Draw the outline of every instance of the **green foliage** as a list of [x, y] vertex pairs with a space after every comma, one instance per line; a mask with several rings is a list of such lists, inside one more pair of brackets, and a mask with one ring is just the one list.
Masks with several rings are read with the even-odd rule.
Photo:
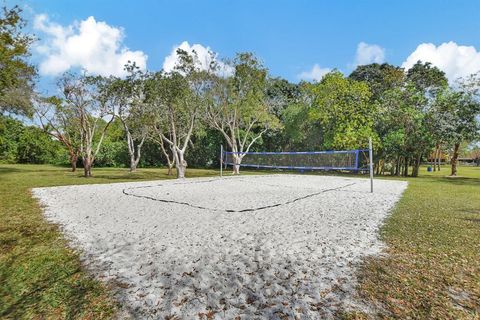
[[125, 133], [121, 122], [117, 117], [111, 124], [108, 131], [106, 132], [105, 137], [95, 161], [96, 163], [95, 165], [99, 167], [124, 167], [128, 166], [129, 162], [128, 150], [125, 141]]
[[36, 74], [35, 68], [26, 61], [29, 55], [29, 48], [33, 40], [32, 36], [22, 33], [25, 22], [21, 16], [22, 11], [18, 5], [11, 8], [3, 7], [0, 17], [0, 113], [10, 112], [18, 114], [31, 115], [31, 104], [30, 99], [32, 95], [33, 81]]
[[66, 160], [66, 156], [59, 142], [54, 140], [42, 130], [34, 126], [25, 126], [21, 121], [5, 116], [0, 116], [0, 162], [9, 163], [42, 163], [63, 164]]
[[376, 131], [380, 136], [379, 153], [376, 155], [388, 161], [395, 161], [397, 166], [400, 158], [407, 164], [411, 161], [416, 161], [416, 167], [417, 169], [421, 158], [427, 150], [431, 150], [435, 142], [432, 135], [432, 126], [431, 115], [428, 111], [427, 99], [423, 91], [418, 90], [413, 84], [406, 84], [405, 86], [386, 91], [377, 102], [378, 110], [375, 121]]
[[16, 162], [21, 163], [32, 163], [36, 164], [53, 163], [53, 164], [58, 163], [61, 158], [63, 163], [65, 162], [66, 156], [59, 142], [54, 140], [40, 129], [36, 127], [31, 126], [29, 127], [25, 127], [19, 138], [17, 150], [17, 158]]
[[386, 63], [382, 64], [372, 63], [374, 64], [362, 65], [357, 67], [349, 76], [349, 78], [358, 81], [362, 81], [367, 83], [372, 94], [372, 100], [378, 100], [384, 92], [401, 86], [404, 80], [405, 76], [403, 69]]
[[[234, 152], [233, 157], [236, 164], [240, 164], [245, 152], [249, 152], [254, 145], [258, 146], [262, 141], [265, 132], [279, 130], [282, 126], [278, 118], [279, 108], [282, 102], [276, 102], [273, 91], [282, 92], [282, 87], [286, 89], [285, 83], [278, 83], [278, 86], [269, 86], [268, 71], [263, 65], [260, 60], [250, 53], [241, 53], [236, 56], [231, 67], [235, 70], [233, 76], [226, 78], [215, 76], [209, 95], [206, 116], [207, 123], [222, 134], [227, 144], [228, 150]], [[234, 173], [239, 174], [239, 165], [234, 165]]]
[[218, 168], [219, 164], [220, 150], [220, 145], [225, 144], [223, 137], [219, 131], [212, 129], [207, 129], [203, 135], [194, 137], [193, 141], [193, 145], [190, 150], [186, 157], [186, 159], [190, 167], [199, 168]]
[[223, 110], [223, 112], [236, 114], [238, 118], [239, 129], [241, 129], [242, 136], [251, 133], [253, 137], [259, 133], [254, 131], [247, 132], [252, 122], [255, 129], [262, 130], [265, 128], [276, 129], [280, 126], [278, 119], [273, 113], [271, 106], [268, 102], [267, 91], [267, 79], [268, 71], [256, 57], [250, 53], [239, 53], [234, 62], [235, 72], [229, 84], [230, 88], [227, 98], [231, 103], [227, 105], [230, 110]]
[[18, 142], [19, 138], [23, 131], [24, 127], [23, 123], [10, 117], [0, 116], [0, 162], [9, 163], [15, 163], [17, 159], [18, 150]]
[[444, 72], [434, 66], [429, 62], [422, 63], [420, 60], [415, 65], [410, 68], [407, 73], [407, 80], [413, 83], [418, 90], [426, 92], [430, 91], [434, 93], [440, 89], [448, 87], [448, 81], [446, 77]]
[[322, 127], [323, 133], [323, 145], [329, 149], [352, 149], [363, 148], [368, 145], [368, 138], [373, 137], [376, 141], [376, 134], [373, 129], [373, 122], [375, 111], [375, 105], [370, 103], [371, 93], [366, 83], [353, 80], [346, 78], [338, 71], [334, 71], [324, 76], [320, 82], [311, 85], [310, 89], [312, 96], [312, 104], [309, 111], [309, 116], [312, 121], [316, 121]]
[[[171, 72], [141, 72], [133, 62], [125, 66], [129, 74], [125, 79], [66, 74], [59, 82], [64, 98], [53, 97], [36, 99], [35, 113], [44, 130], [64, 145], [73, 164], [79, 155], [91, 165], [94, 161], [99, 166], [131, 167], [142, 166], [158, 166], [173, 162], [183, 166], [216, 166], [220, 144], [234, 151], [268, 151], [344, 149], [367, 148], [368, 138], [373, 138], [377, 172], [385, 172], [386, 166], [392, 174], [407, 174], [410, 166], [414, 167], [413, 175], [417, 175], [420, 164], [436, 145], [447, 151], [451, 146], [476, 140], [479, 136], [479, 78], [474, 76], [450, 87], [444, 73], [429, 63], [418, 62], [405, 73], [402, 68], [384, 63], [359, 66], [347, 77], [336, 70], [328, 74], [319, 82], [294, 84], [280, 78], [271, 78], [263, 63], [251, 53], [240, 53], [226, 65], [232, 73], [227, 76], [218, 74], [219, 65], [213, 57], [206, 70], [196, 54], [178, 50], [179, 62]], [[64, 154], [48, 144], [45, 136], [37, 137], [32, 129], [25, 130], [3, 130], [1, 149], [3, 162], [57, 162]], [[19, 23], [19, 8], [11, 12], [7, 25]], [[9, 33], [22, 37], [16, 26]], [[114, 114], [117, 118], [113, 123], [107, 122]]]

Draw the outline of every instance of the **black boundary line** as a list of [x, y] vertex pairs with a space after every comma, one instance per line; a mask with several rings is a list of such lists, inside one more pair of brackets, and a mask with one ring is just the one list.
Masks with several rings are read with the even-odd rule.
[[[171, 203], [183, 205], [198, 209], [214, 211], [219, 211], [231, 213], [237, 213], [258, 211], [281, 206], [286, 205], [302, 200], [322, 194], [327, 192], [334, 191], [357, 184], [358, 183], [354, 182], [349, 184], [329, 189], [325, 189], [319, 192], [314, 193], [303, 196], [283, 203], [279, 203], [271, 205], [260, 207], [237, 210], [231, 209], [223, 209], [211, 208], [200, 206], [194, 205], [187, 202], [183, 202], [172, 200], [154, 198], [154, 197], [138, 195], [133, 193], [130, 193], [126, 190], [131, 190], [135, 189], [156, 187], [160, 186], [164, 186], [166, 184], [162, 184], [146, 186], [122, 189], [122, 193], [127, 196], [132, 196], [137, 198], [141, 198], [165, 203]], [[199, 181], [184, 183], [173, 183], [174, 185], [179, 184], [207, 183], [209, 182], [218, 181], [218, 179], [210, 179], [212, 180]]]

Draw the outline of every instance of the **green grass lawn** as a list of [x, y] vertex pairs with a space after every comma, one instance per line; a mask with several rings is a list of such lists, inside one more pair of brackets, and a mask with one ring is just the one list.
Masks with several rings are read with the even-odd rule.
[[[172, 178], [166, 175], [166, 169], [142, 169], [132, 174], [125, 169], [97, 168], [93, 170], [94, 177], [88, 179], [81, 177], [82, 170], [72, 173], [66, 168], [43, 165], [0, 165], [0, 319], [60, 319], [109, 319], [115, 314], [116, 306], [107, 287], [90, 277], [81, 267], [77, 253], [68, 248], [57, 227], [46, 222], [36, 201], [31, 197], [30, 188], [63, 185], [116, 182]], [[189, 169], [187, 173], [188, 177], [218, 175], [218, 171]]]
[[448, 178], [449, 171], [446, 167], [441, 172], [427, 173], [424, 167], [419, 178], [407, 178], [410, 185], [381, 230], [381, 236], [388, 246], [385, 257], [368, 259], [362, 268], [359, 293], [366, 301], [377, 307], [378, 318], [415, 319], [480, 319], [480, 167], [460, 167], [458, 178]]
[[[359, 290], [361, 297], [376, 307], [379, 318], [456, 319], [474, 319], [480, 316], [480, 168], [461, 167], [459, 173], [464, 178], [445, 178], [449, 171], [445, 168], [439, 173], [426, 173], [424, 167], [420, 178], [407, 178], [410, 186], [381, 231], [382, 238], [388, 245], [387, 256], [368, 259], [361, 268]], [[44, 221], [40, 208], [29, 192], [32, 187], [145, 180], [169, 178], [165, 169], [141, 169], [132, 175], [125, 169], [108, 169], [94, 168], [94, 177], [87, 179], [81, 177], [81, 171], [72, 174], [65, 168], [43, 165], [0, 165], [0, 318], [42, 319], [46, 318], [93, 319], [111, 318], [115, 314], [116, 306], [108, 287], [91, 278], [81, 267], [77, 253], [68, 248], [57, 227]], [[218, 176], [218, 171], [189, 169], [187, 176]], [[346, 317], [362, 317], [362, 314], [348, 313]]]

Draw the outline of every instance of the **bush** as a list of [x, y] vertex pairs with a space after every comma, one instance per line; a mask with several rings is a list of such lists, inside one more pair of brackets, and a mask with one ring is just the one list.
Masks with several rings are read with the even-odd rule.
[[0, 116], [0, 162], [9, 163], [30, 163], [41, 164], [45, 163], [58, 164], [62, 164], [67, 162], [66, 154], [62, 147], [61, 143], [52, 139], [52, 137], [40, 129], [34, 126], [26, 126], [19, 120], [4, 116]]

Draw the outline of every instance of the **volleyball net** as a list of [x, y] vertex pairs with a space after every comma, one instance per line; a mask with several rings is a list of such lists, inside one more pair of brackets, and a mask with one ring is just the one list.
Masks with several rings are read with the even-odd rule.
[[364, 149], [332, 151], [294, 152], [234, 152], [224, 151], [223, 146], [221, 147], [220, 162], [220, 176], [222, 176], [223, 169], [232, 166], [237, 168], [242, 167], [262, 169], [297, 170], [302, 172], [307, 171], [321, 170], [330, 171], [343, 171], [369, 173], [370, 179], [370, 191], [373, 192], [373, 155], [372, 140], [370, 137], [369, 142], [369, 149]]
[[238, 165], [241, 167], [272, 169], [295, 170], [326, 170], [349, 171], [368, 171], [368, 153], [369, 149], [361, 149], [357, 150], [335, 151], [294, 152], [234, 152], [222, 151], [222, 162], [225, 167]]

